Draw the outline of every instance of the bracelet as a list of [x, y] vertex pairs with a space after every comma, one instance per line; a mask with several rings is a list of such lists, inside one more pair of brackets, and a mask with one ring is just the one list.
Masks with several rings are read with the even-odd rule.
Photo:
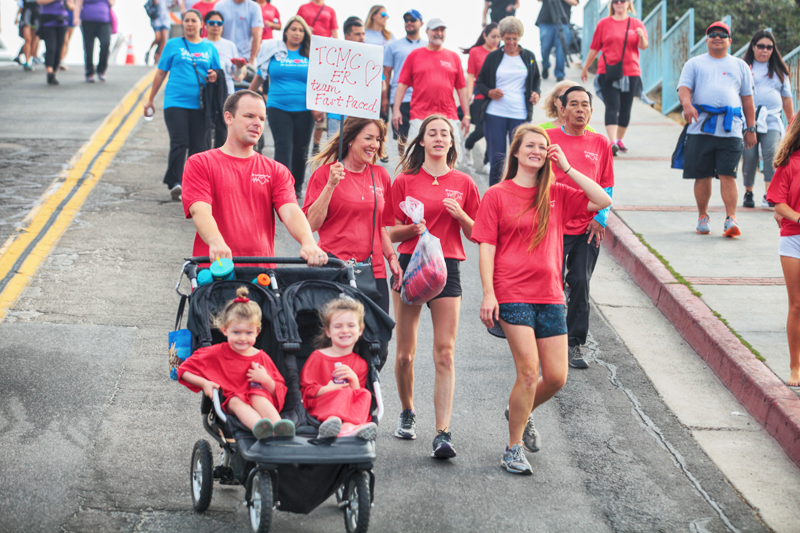
[[569, 171], [570, 171], [572, 167], [571, 166], [564, 172], [566, 176], [566, 173], [567, 175]]
[[464, 118], [471, 120], [472, 116], [471, 118], [471, 115], [465, 115]]

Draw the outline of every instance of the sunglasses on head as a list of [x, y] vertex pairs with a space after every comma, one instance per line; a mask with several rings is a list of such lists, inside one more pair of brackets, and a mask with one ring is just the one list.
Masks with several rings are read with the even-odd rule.
[[729, 38], [729, 34], [727, 32], [721, 31], [712, 31], [707, 34], [707, 37], [710, 39], [716, 38], [718, 37], [722, 39], [726, 39]]
[[207, 25], [217, 27], [223, 26], [224, 22], [222, 21], [212, 20], [210, 20], [206, 22]]
[[769, 45], [761, 44], [757, 44], [754, 46], [760, 50], [766, 50], [771, 51], [774, 49], [774, 45], [770, 44]]

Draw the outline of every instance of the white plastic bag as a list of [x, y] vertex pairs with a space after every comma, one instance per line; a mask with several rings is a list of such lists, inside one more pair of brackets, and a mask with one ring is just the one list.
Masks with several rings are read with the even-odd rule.
[[[441, 293], [445, 286], [447, 279], [447, 269], [440, 241], [426, 229], [419, 239], [404, 274], [401, 292], [401, 298], [407, 305], [423, 305]], [[401, 210], [416, 224], [421, 222], [424, 218], [424, 204], [409, 195], [400, 205]]]

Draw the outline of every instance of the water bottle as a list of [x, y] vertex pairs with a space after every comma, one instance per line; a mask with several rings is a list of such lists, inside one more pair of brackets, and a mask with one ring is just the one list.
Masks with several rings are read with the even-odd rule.
[[[347, 383], [347, 380], [343, 378], [339, 379], [334, 378], [332, 383], [339, 384], [343, 384]], [[336, 368], [335, 369], [341, 366], [343, 364], [340, 362], [336, 362], [334, 366]]]
[[268, 287], [270, 284], [270, 276], [264, 273], [257, 275], [257, 278], [253, 279], [252, 283], [260, 286], [264, 288]]
[[154, 109], [151, 107], [149, 107], [145, 109], [144, 116], [144, 120], [149, 122], [153, 120], [154, 116]]
[[210, 283], [214, 280], [210, 270], [206, 269], [203, 269], [198, 272], [197, 277], [197, 284], [200, 286]]
[[235, 280], [234, 269], [234, 264], [231, 259], [223, 258], [218, 258], [210, 264], [209, 269], [212, 275], [215, 280]]

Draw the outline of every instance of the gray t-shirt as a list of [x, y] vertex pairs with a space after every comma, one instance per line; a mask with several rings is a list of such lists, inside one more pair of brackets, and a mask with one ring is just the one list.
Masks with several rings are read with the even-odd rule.
[[[782, 83], [777, 73], [773, 73], [772, 77], [768, 77], [768, 63], [762, 63], [754, 60], [751, 70], [755, 86], [754, 104], [757, 110], [761, 106], [765, 107], [767, 115], [766, 121], [769, 130], [783, 131], [784, 128], [782, 123], [781, 114], [783, 107], [783, 97], [792, 97], [789, 76], [784, 74], [784, 80]], [[759, 127], [759, 133], [764, 133]]]
[[[715, 59], [706, 53], [688, 60], [683, 67], [679, 82], [678, 87], [688, 87], [692, 92], [692, 103], [698, 105], [705, 105], [713, 107], [742, 107], [741, 97], [753, 95], [753, 81], [748, 65], [742, 60], [729, 55], [720, 59]], [[724, 137], [743, 137], [744, 122], [742, 118], [734, 117], [730, 133], [724, 130], [724, 116], [720, 115], [717, 120], [716, 130], [713, 136]], [[709, 114], [705, 113], [699, 113], [698, 121], [690, 125], [687, 134], [702, 134], [702, 124]]]
[[236, 68], [231, 61], [232, 58], [240, 57], [236, 46], [233, 42], [223, 38], [221, 38], [217, 41], [211, 41], [206, 38], [204, 40], [212, 44], [216, 49], [218, 53], [221, 67], [225, 74], [227, 90], [229, 95], [234, 94], [234, 83], [232, 75]]
[[[428, 42], [421, 39], [414, 41], [410, 41], [406, 36], [392, 41], [385, 46], [383, 66], [393, 68], [390, 86], [390, 93], [389, 98], [390, 104], [394, 104], [394, 99], [398, 83], [398, 79], [403, 67], [405, 61], [407, 57], [413, 50], [427, 46]], [[413, 90], [410, 86], [406, 91], [403, 102], [410, 104]]]
[[233, 0], [223, 0], [215, 5], [214, 9], [223, 15], [224, 21], [222, 37], [233, 42], [242, 56], [249, 60], [252, 47], [252, 28], [264, 28], [262, 13], [259, 5], [251, 0], [245, 0], [241, 3], [237, 3]]

